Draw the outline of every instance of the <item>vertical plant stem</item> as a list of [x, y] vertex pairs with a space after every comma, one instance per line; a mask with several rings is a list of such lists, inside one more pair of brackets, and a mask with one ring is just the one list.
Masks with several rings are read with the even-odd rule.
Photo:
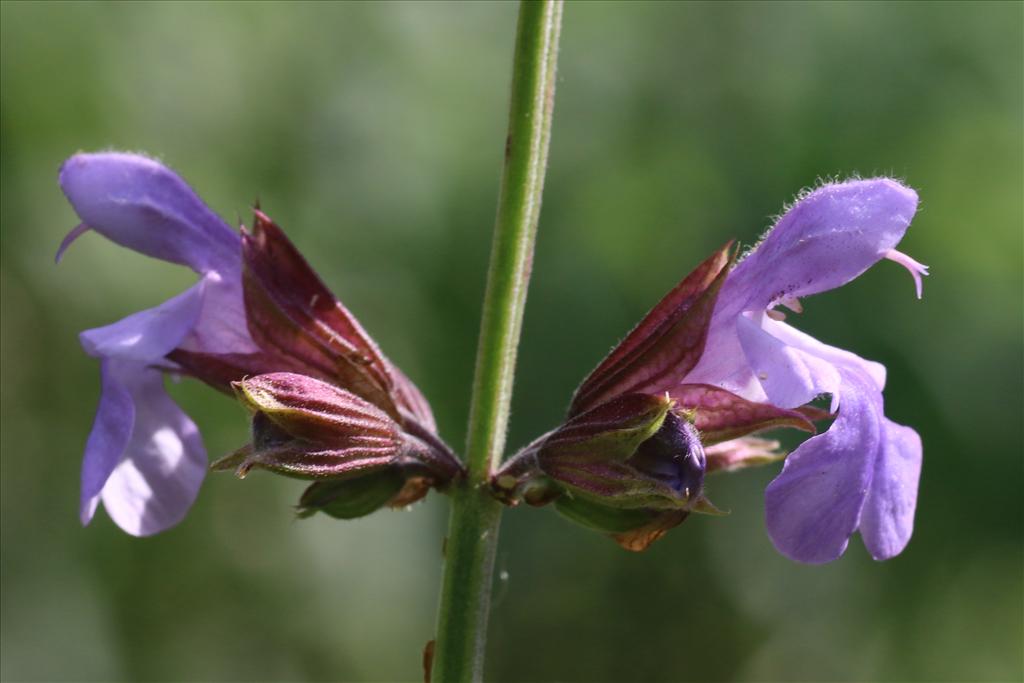
[[500, 462], [504, 448], [516, 357], [531, 266], [547, 158], [554, 98], [556, 64], [562, 9], [561, 0], [524, 0], [520, 6], [514, 53], [508, 135], [484, 303], [471, 407], [467, 450], [468, 480], [453, 492], [432, 671], [435, 683], [481, 680], [501, 505], [486, 492], [490, 471]]

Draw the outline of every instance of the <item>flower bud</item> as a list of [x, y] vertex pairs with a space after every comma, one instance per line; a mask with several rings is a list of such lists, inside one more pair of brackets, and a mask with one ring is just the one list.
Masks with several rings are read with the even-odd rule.
[[672, 410], [673, 402], [667, 398], [633, 393], [602, 405], [571, 420], [547, 438], [537, 452], [537, 465], [540, 470], [574, 495], [590, 499], [603, 505], [620, 508], [684, 509], [701, 494], [706, 461], [696, 430], [690, 422]]
[[406, 431], [384, 411], [352, 393], [317, 379], [291, 373], [273, 373], [243, 380], [234, 384], [239, 399], [253, 414], [250, 444], [214, 464], [214, 470], [235, 469], [239, 477], [243, 477], [254, 467], [294, 477], [321, 480], [308, 489], [299, 504], [304, 517], [318, 510], [339, 518], [359, 517], [385, 505], [402, 506], [420, 498], [432, 487], [443, 488], [462, 472], [461, 465], [445, 446], [428, 432], [412, 433]]
[[702, 490], [707, 460], [696, 429], [687, 416], [675, 410], [671, 398], [641, 394], [627, 394], [578, 415], [527, 448], [509, 462], [492, 478], [492, 487], [505, 502], [545, 503], [555, 499], [556, 509], [574, 521], [611, 535], [623, 547], [640, 551], [684, 519], [691, 510], [710, 511]]

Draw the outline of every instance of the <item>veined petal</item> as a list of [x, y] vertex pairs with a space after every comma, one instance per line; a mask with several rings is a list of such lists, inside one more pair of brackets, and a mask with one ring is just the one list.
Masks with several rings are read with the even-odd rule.
[[762, 242], [734, 269], [722, 290], [721, 301], [729, 303], [730, 314], [734, 315], [742, 311], [765, 310], [783, 299], [810, 295], [838, 287], [856, 278], [893, 249], [901, 240], [917, 209], [918, 197], [913, 190], [891, 179], [877, 178], [824, 185], [796, 202], [773, 227]]
[[92, 519], [102, 491], [111, 474], [120, 462], [131, 437], [135, 414], [135, 406], [130, 392], [118, 379], [117, 374], [112, 365], [117, 362], [106, 360], [101, 363], [101, 396], [93, 426], [87, 441], [82, 465], [81, 480], [80, 518], [83, 525], [87, 525]]
[[120, 461], [113, 470], [102, 489], [102, 501], [110, 517], [127, 533], [138, 536], [147, 536], [164, 530], [179, 523], [193, 503], [205, 474], [207, 462], [205, 449], [195, 424], [188, 418], [165, 392], [161, 373], [144, 365], [121, 361], [108, 361], [114, 377], [129, 393], [134, 406], [134, 417], [131, 434]]
[[842, 376], [843, 395], [839, 415], [828, 431], [806, 441], [787, 458], [782, 471], [766, 488], [766, 524], [770, 538], [780, 553], [796, 561], [808, 563], [825, 563], [838, 558], [846, 549], [850, 535], [858, 528], [864, 504], [871, 486], [882, 438], [882, 414], [881, 395], [868, 377], [845, 371]]
[[196, 193], [175, 173], [157, 161], [140, 155], [120, 153], [76, 154], [62, 165], [59, 178], [61, 187], [83, 223], [118, 244], [153, 257], [188, 266], [199, 272], [237, 270], [240, 259], [240, 238], [230, 227], [202, 202]]
[[132, 314], [110, 325], [85, 331], [80, 334], [81, 345], [89, 355], [102, 358], [116, 358], [146, 363], [156, 362], [173, 350], [194, 328], [202, 310], [207, 281], [203, 279], [191, 288], [154, 308]]
[[870, 491], [865, 502], [859, 529], [865, 545], [874, 559], [885, 560], [899, 554], [907, 544], [913, 531], [913, 524], [922, 459], [922, 444], [919, 435], [911, 428], [883, 419], [881, 445], [875, 468]]

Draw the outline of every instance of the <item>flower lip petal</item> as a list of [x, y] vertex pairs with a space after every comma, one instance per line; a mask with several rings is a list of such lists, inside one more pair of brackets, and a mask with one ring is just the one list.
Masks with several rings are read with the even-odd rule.
[[102, 490], [103, 504], [111, 518], [127, 533], [137, 536], [147, 536], [170, 528], [181, 521], [194, 501], [205, 474], [207, 462], [206, 452], [196, 426], [165, 392], [161, 372], [147, 367], [128, 363], [120, 366], [119, 377], [131, 394], [135, 409], [131, 438], [124, 451], [124, 456], [109, 477]]
[[887, 371], [883, 364], [863, 358], [852, 352], [826, 344], [788, 324], [768, 319], [762, 319], [762, 329], [777, 340], [790, 347], [829, 362], [836, 367], [848, 368], [863, 373], [871, 379], [880, 392], [885, 388]]
[[814, 564], [830, 562], [844, 553], [850, 536], [858, 527], [865, 502], [870, 490], [881, 441], [882, 406], [880, 393], [869, 378], [860, 373], [848, 370], [841, 373], [843, 393], [839, 415], [829, 430], [804, 442], [787, 458], [782, 471], [767, 487], [765, 495], [766, 524], [770, 538], [780, 553], [796, 561]]
[[198, 272], [229, 269], [239, 261], [240, 238], [223, 220], [219, 218], [179, 176], [157, 161], [140, 155], [120, 153], [77, 154], [65, 161], [60, 170], [59, 181], [62, 189], [83, 223], [117, 243], [146, 255], [191, 267]]
[[906, 547], [912, 533], [922, 456], [922, 443], [918, 434], [910, 428], [883, 418], [882, 425], [882, 442], [873, 477], [871, 489], [865, 502], [859, 529], [863, 541], [874, 560], [886, 560], [899, 554]]
[[720, 301], [729, 303], [729, 316], [735, 315], [742, 311], [763, 310], [786, 298], [806, 296], [838, 287], [854, 279], [883, 257], [900, 242], [916, 211], [918, 202], [917, 192], [892, 179], [877, 178], [827, 184], [809, 193], [794, 204], [779, 220], [762, 241], [735, 268], [723, 288]]
[[108, 326], [86, 330], [80, 334], [81, 345], [90, 356], [105, 358], [119, 358], [151, 363], [158, 361], [176, 348], [195, 326], [201, 312], [206, 284], [205, 278], [184, 292], [153, 308], [132, 314]]
[[836, 397], [841, 377], [833, 364], [812, 354], [784, 343], [766, 331], [755, 322], [742, 315], [737, 320], [737, 333], [748, 364], [755, 373], [770, 402], [781, 408], [795, 408], [810, 402], [821, 393], [829, 393]]
[[92, 429], [87, 440], [81, 473], [81, 491], [80, 514], [81, 524], [86, 525], [91, 521], [106, 482], [121, 460], [130, 440], [135, 416], [135, 406], [131, 394], [119, 379], [117, 361], [104, 360], [101, 364], [101, 395]]

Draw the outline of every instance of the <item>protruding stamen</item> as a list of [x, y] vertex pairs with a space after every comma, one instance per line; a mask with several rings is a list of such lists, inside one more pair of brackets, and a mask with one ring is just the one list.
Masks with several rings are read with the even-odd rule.
[[905, 267], [911, 274], [915, 282], [916, 294], [918, 299], [922, 299], [922, 276], [928, 276], [929, 267], [918, 262], [907, 255], [894, 249], [890, 249], [884, 253], [884, 258], [891, 260]]
[[91, 229], [87, 224], [81, 223], [71, 230], [64, 238], [61, 243], [55, 256], [55, 263], [59, 264], [66, 249], [80, 236]]
[[773, 309], [771, 309], [766, 311], [766, 315], [771, 319], [779, 322], [784, 321], [786, 317], [784, 312]]

